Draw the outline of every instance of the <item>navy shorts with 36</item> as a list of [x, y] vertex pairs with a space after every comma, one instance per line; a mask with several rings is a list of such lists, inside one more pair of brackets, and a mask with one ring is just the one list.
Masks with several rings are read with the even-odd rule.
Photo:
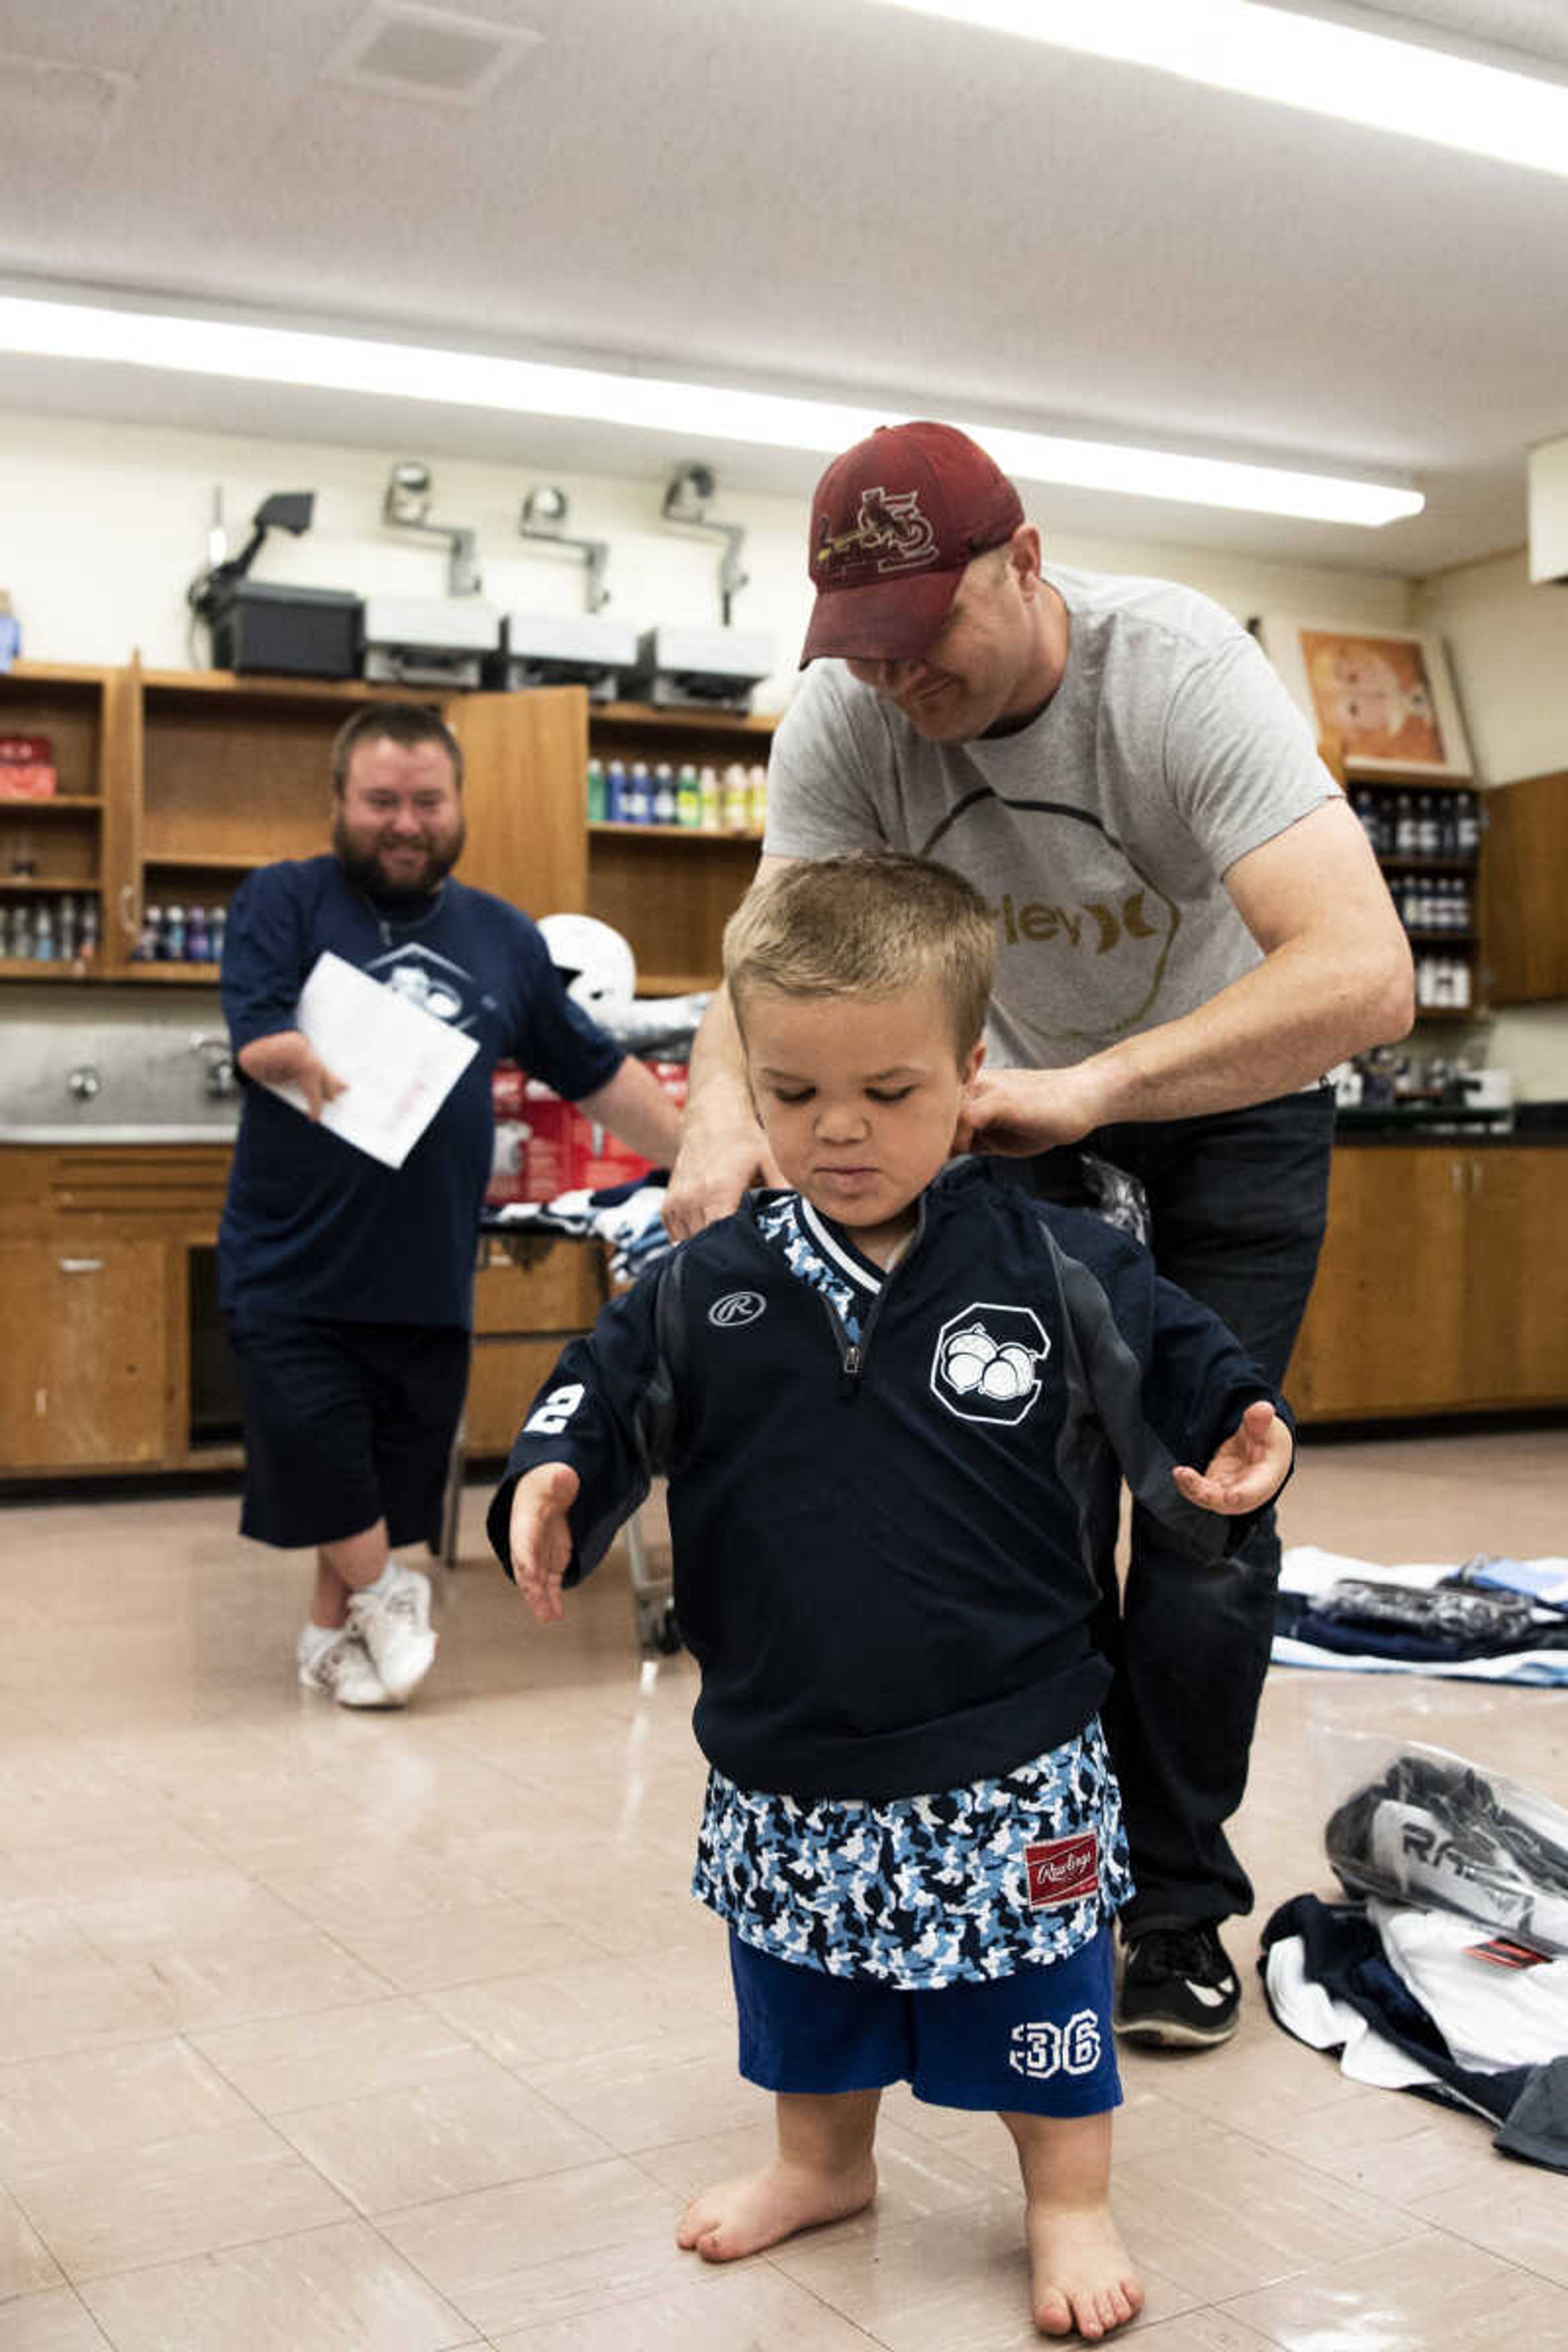
[[1104, 1927], [1090, 1942], [1065, 1959], [1025, 1968], [994, 1980], [906, 1992], [865, 1978], [837, 1977], [759, 1951], [731, 1932], [730, 1951], [740, 2026], [740, 2069], [744, 2078], [773, 2093], [831, 2095], [881, 2087], [906, 2079], [922, 2102], [957, 2108], [1073, 2117], [1102, 2113], [1121, 2103], [1110, 2021], [1113, 1950], [1110, 1928]]
[[231, 1317], [229, 1329], [242, 1400], [247, 1456], [241, 1533], [263, 1542], [289, 1549], [340, 1541], [385, 1519], [391, 1547], [439, 1542], [442, 1505], [452, 1444], [465, 1398], [470, 1348], [469, 1333], [459, 1328], [307, 1321], [252, 1321]]

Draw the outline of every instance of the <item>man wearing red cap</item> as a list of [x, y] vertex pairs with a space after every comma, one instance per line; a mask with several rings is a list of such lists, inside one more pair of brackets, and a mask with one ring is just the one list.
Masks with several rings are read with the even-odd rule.
[[[1409, 949], [1361, 826], [1318, 756], [1308, 727], [1247, 632], [1208, 599], [1170, 583], [1048, 567], [1014, 486], [973, 439], [942, 424], [912, 423], [877, 431], [829, 466], [813, 498], [807, 553], [817, 594], [801, 660], [806, 674], [774, 740], [762, 880], [783, 861], [885, 845], [939, 857], [985, 892], [997, 919], [998, 963], [988, 1034], [990, 1066], [973, 1085], [956, 1146], [1010, 1157], [1016, 1180], [1058, 1198], [1080, 1145], [1139, 1179], [1159, 1269], [1226, 1320], [1269, 1380], [1280, 1382], [1307, 1301], [1323, 1230], [1333, 1103], [1321, 1075], [1346, 1055], [1405, 1034], [1415, 1010]], [[1209, 2046], [1235, 2032], [1241, 1990], [1216, 1931], [1253, 1894], [1223, 1827], [1239, 1804], [1270, 1640], [1280, 1548], [1270, 1522], [1225, 1570], [1200, 1580], [1135, 1510], [1110, 1730], [1126, 1806], [1137, 1895], [1121, 1916], [1128, 1949], [1116, 2022], [1124, 2033], [1183, 2049]], [[723, 995], [704, 1021], [667, 1223], [679, 1235], [727, 1212], [767, 1167]], [[1109, 1502], [1099, 1544], [1110, 1584], [1115, 1506]]]

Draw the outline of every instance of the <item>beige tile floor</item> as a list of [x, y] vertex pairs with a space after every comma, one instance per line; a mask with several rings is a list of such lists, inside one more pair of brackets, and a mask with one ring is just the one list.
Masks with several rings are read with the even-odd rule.
[[[671, 2224], [683, 2194], [765, 2146], [767, 2102], [736, 2080], [721, 1933], [684, 1894], [700, 1773], [687, 1726], [693, 1678], [685, 1660], [641, 1676], [625, 1570], [616, 1559], [552, 1634], [534, 1630], [482, 1551], [483, 1486], [466, 1497], [463, 1565], [447, 1585], [437, 1671], [405, 1715], [348, 1716], [297, 1690], [290, 1656], [307, 1565], [240, 1546], [232, 1496], [0, 1506], [0, 2352], [1008, 2352], [1031, 2342], [1011, 2150], [995, 2123], [887, 2100], [879, 2209], [735, 2267], [709, 2271], [674, 2247]], [[1252, 1973], [1256, 1932], [1232, 1937], [1248, 1982], [1241, 2034], [1201, 2057], [1128, 2056], [1118, 2136], [1118, 2205], [1150, 2290], [1137, 2339], [1154, 2352], [1561, 2352], [1568, 2344], [1568, 2180], [1497, 2156], [1483, 2125], [1402, 2095], [1357, 2088], [1269, 2023]], [[1362, 1727], [1429, 1738], [1568, 1798], [1568, 1698], [1531, 1689], [1281, 1671], [1269, 1683], [1238, 1843], [1258, 1885], [1258, 1919], [1289, 1894], [1328, 1887], [1313, 1761], [1321, 1732]], [[1568, 1431], [1312, 1444], [1285, 1503], [1286, 1537], [1384, 1561], [1568, 1550]]]

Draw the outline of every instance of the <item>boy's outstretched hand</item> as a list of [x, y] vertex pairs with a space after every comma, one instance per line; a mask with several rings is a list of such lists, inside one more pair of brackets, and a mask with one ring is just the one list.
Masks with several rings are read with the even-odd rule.
[[1222, 1444], [1203, 1473], [1186, 1465], [1174, 1467], [1172, 1475], [1185, 1500], [1221, 1515], [1237, 1516], [1256, 1510], [1268, 1502], [1282, 1485], [1291, 1464], [1293, 1445], [1289, 1427], [1267, 1401], [1259, 1400], [1247, 1407], [1237, 1430]]
[[541, 1465], [518, 1479], [510, 1520], [510, 1550], [514, 1580], [541, 1623], [563, 1620], [562, 1586], [573, 1550], [567, 1516], [581, 1486], [577, 1473], [563, 1462]]

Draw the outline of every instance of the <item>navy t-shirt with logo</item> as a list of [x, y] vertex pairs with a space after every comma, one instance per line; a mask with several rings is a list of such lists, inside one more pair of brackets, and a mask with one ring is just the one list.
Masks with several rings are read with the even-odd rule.
[[461, 1326], [470, 1323], [477, 1225], [490, 1170], [493, 1139], [490, 1079], [497, 1060], [511, 1057], [565, 1097], [577, 1100], [609, 1083], [625, 1054], [567, 996], [535, 924], [512, 905], [448, 877], [437, 896], [395, 916], [377, 906], [331, 856], [274, 864], [248, 877], [237, 892], [226, 929], [221, 978], [224, 1008], [236, 1054], [256, 1039], [294, 1027], [300, 994], [320, 955], [329, 950], [477, 1041], [478, 1050], [400, 1170], [392, 1170], [315, 1123], [264, 1087], [245, 1080], [239, 1135], [218, 1238], [222, 1305], [242, 1320], [292, 1318]]

